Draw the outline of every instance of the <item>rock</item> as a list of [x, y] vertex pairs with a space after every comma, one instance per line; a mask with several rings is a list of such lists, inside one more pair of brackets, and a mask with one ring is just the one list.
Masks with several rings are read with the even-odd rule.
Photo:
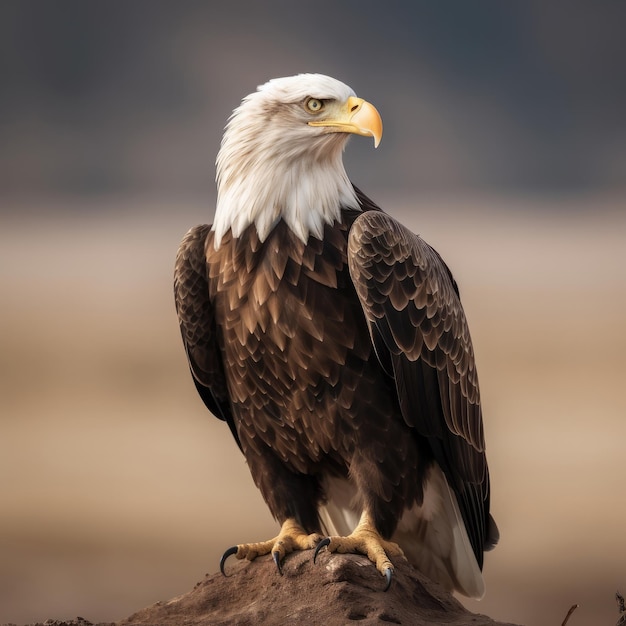
[[227, 578], [220, 574], [208, 575], [189, 592], [166, 602], [160, 602], [137, 612], [121, 622], [117, 626], [183, 626], [209, 625], [214, 626], [254, 625], [277, 626], [301, 624], [327, 626], [357, 622], [363, 625], [384, 623], [417, 626], [443, 623], [458, 626], [510, 626], [481, 615], [470, 613], [450, 594], [426, 578], [405, 562], [397, 562], [391, 588], [384, 593], [385, 580], [368, 560], [360, 556], [323, 553], [319, 555], [317, 564], [313, 564], [310, 550], [289, 555], [284, 562], [283, 577], [279, 575], [269, 555], [252, 562], [231, 559], [226, 563]]

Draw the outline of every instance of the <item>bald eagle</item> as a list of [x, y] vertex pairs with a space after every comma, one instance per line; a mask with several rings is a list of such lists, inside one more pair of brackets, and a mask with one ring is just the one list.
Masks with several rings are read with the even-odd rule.
[[229, 426], [268, 507], [282, 527], [277, 537], [257, 543], [241, 544], [226, 551], [220, 567], [229, 555], [251, 559], [271, 552], [279, 572], [285, 555], [295, 550], [313, 549], [366, 554], [390, 584], [393, 571], [392, 558], [403, 556], [430, 578], [469, 597], [483, 597], [483, 552], [496, 544], [499, 532], [489, 512], [490, 493], [477, 374], [469, 331], [453, 275], [435, 250], [379, 208], [349, 181], [341, 157], [350, 133], [373, 138], [376, 146], [382, 137], [382, 122], [377, 110], [340, 81], [315, 73], [271, 80], [243, 99], [228, 121], [216, 162], [218, 195], [214, 224], [194, 226], [182, 240], [175, 263], [175, 299], [183, 340], [195, 386], [208, 409]]

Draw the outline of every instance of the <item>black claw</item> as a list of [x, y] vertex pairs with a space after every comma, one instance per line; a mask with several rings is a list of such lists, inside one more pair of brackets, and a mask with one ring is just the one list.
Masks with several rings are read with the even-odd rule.
[[316, 560], [316, 559], [321, 549], [328, 546], [331, 542], [330, 538], [326, 537], [319, 542], [315, 550], [313, 560], [315, 564]]
[[225, 551], [221, 558], [220, 563], [220, 570], [222, 574], [222, 575], [226, 576], [224, 568], [225, 563], [227, 559], [231, 556], [236, 554], [238, 550], [238, 546], [233, 546]]
[[280, 552], [276, 551], [271, 553], [275, 564], [280, 575], [281, 575], [282, 577], [283, 573], [280, 561]]
[[388, 591], [391, 585], [393, 573], [393, 569], [391, 568], [387, 568], [384, 573], [384, 575], [386, 579], [386, 585], [384, 591], [384, 592]]

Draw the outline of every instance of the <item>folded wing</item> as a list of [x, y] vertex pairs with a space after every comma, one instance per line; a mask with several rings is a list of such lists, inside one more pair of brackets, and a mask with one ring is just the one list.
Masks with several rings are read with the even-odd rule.
[[429, 442], [434, 457], [455, 497], [478, 567], [482, 568], [484, 550], [495, 545], [498, 530], [489, 515], [489, 477], [486, 459], [478, 382], [469, 330], [453, 277], [438, 253], [416, 235], [382, 212], [368, 211], [356, 219], [350, 232], [348, 253], [350, 273], [363, 308], [378, 356], [383, 368], [394, 378], [404, 421]]

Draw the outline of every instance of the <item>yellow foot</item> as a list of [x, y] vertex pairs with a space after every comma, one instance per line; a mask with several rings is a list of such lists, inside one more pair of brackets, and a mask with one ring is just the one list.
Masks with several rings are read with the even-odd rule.
[[378, 570], [386, 579], [385, 592], [389, 589], [394, 569], [393, 565], [389, 559], [390, 556], [403, 556], [403, 552], [397, 543], [384, 540], [375, 528], [368, 514], [364, 513], [361, 518], [360, 522], [353, 532], [347, 537], [334, 536], [325, 538], [318, 544], [314, 554], [314, 563], [321, 549], [325, 547], [331, 552], [365, 554], [375, 565]]
[[308, 534], [294, 519], [290, 518], [283, 523], [278, 536], [267, 541], [239, 545], [228, 549], [221, 558], [220, 565], [220, 571], [225, 576], [224, 565], [229, 556], [235, 555], [237, 559], [245, 558], [251, 561], [260, 556], [271, 553], [279, 573], [282, 575], [282, 569], [281, 564], [286, 555], [296, 550], [303, 550], [315, 548], [322, 538], [318, 533]]

